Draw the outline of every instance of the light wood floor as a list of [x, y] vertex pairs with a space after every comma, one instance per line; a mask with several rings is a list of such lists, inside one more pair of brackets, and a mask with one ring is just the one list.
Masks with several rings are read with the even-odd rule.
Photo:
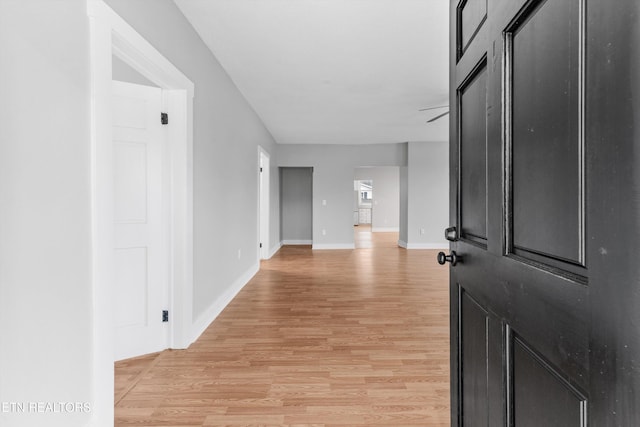
[[372, 233], [360, 236], [355, 226], [356, 240], [370, 247], [355, 250], [313, 251], [308, 247], [283, 247], [270, 261], [263, 261], [259, 272], [189, 350], [163, 352], [116, 363], [116, 426], [384, 426], [449, 426], [448, 269], [436, 265], [436, 251], [417, 250], [407, 251], [396, 246], [397, 233]]

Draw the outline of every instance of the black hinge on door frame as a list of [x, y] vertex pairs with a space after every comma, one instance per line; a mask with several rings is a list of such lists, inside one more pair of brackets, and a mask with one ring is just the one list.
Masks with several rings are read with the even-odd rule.
[[168, 322], [169, 320], [169, 311], [167, 310], [163, 310], [162, 313], [162, 322]]
[[165, 113], [161, 112], [161, 124], [163, 125], [167, 125], [168, 123], [168, 113]]
[[262, 248], [263, 246], [263, 244], [261, 243], [259, 243], [259, 247]]
[[263, 168], [261, 166], [260, 168], [260, 172], [263, 172]]

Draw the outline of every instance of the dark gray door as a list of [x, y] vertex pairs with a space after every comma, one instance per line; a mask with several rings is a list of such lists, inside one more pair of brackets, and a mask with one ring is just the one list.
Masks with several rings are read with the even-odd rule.
[[458, 261], [451, 269], [452, 425], [477, 426], [640, 426], [640, 174], [635, 168], [640, 154], [640, 109], [640, 3], [636, 0], [451, 0], [451, 225], [457, 229], [449, 233]]

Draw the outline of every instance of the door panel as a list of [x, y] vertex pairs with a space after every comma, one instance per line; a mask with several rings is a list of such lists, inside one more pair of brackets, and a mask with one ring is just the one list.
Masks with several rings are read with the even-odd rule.
[[466, 48], [475, 36], [486, 19], [487, 13], [487, 0], [464, 0], [460, 5], [457, 12], [458, 16], [459, 28], [458, 38], [459, 42], [458, 48], [459, 56], [462, 56]]
[[119, 296], [116, 306], [115, 320], [116, 328], [134, 328], [145, 327], [147, 323], [147, 311], [149, 288], [148, 274], [147, 273], [148, 259], [147, 248], [143, 247], [139, 248], [128, 248], [116, 249], [115, 256], [115, 263], [116, 267], [115, 276], [116, 290], [115, 294]]
[[536, 427], [540, 426], [557, 427], [585, 427], [587, 419], [586, 406], [586, 398], [562, 377], [560, 373], [514, 334], [512, 333], [510, 359], [511, 369], [512, 409], [512, 423], [520, 427]]
[[114, 162], [116, 174], [115, 178], [114, 191], [118, 196], [118, 201], [115, 206], [114, 219], [116, 223], [124, 224], [147, 223], [148, 196], [147, 191], [147, 142], [127, 141], [114, 141]]
[[512, 188], [511, 211], [510, 251], [535, 261], [562, 267], [562, 261], [582, 266], [584, 262], [584, 209], [583, 142], [580, 128], [582, 120], [582, 78], [579, 1], [548, 0], [524, 10], [506, 33], [507, 63], [511, 66], [504, 71], [511, 89], [506, 104], [511, 117], [510, 139]]
[[459, 90], [460, 138], [460, 200], [459, 204], [460, 214], [460, 228], [462, 237], [486, 245], [487, 236], [486, 219], [487, 199], [486, 182], [486, 137], [487, 133], [486, 122], [486, 58], [475, 68]]
[[464, 426], [487, 426], [488, 416], [488, 368], [489, 315], [487, 311], [480, 306], [468, 293], [461, 289], [459, 306], [460, 314], [460, 329], [459, 333], [460, 347], [460, 357], [461, 363], [460, 370], [461, 376], [460, 380], [464, 395], [462, 412], [464, 416]]
[[115, 285], [115, 361], [157, 351], [167, 348], [167, 327], [162, 322], [162, 310], [168, 307], [168, 260], [166, 218], [163, 212], [163, 142], [160, 122], [161, 100], [161, 89], [113, 81], [113, 145], [114, 155]]

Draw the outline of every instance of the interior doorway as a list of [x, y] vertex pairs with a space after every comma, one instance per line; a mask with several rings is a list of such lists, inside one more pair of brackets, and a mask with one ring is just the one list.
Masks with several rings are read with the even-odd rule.
[[170, 202], [169, 271], [171, 307], [169, 314], [169, 346], [173, 348], [186, 348], [194, 339], [192, 330], [193, 268], [193, 180], [192, 167], [193, 137], [193, 108], [194, 84], [108, 6], [103, 2], [88, 2], [87, 13], [90, 18], [91, 120], [91, 143], [92, 251], [93, 263], [91, 281], [94, 300], [92, 330], [93, 341], [92, 378], [92, 424], [110, 422], [113, 418], [114, 386], [114, 347], [115, 339], [114, 316], [114, 286], [116, 262], [114, 251], [114, 178], [112, 81], [113, 77], [112, 58], [115, 55], [161, 89], [171, 124], [166, 131], [168, 140], [167, 155], [171, 160], [168, 186], [171, 190]]
[[354, 232], [354, 243], [356, 248], [369, 248], [374, 247], [397, 246], [399, 234], [400, 216], [400, 169], [396, 166], [380, 166], [378, 167], [359, 167], [354, 170], [354, 178], [353, 214]]
[[373, 187], [373, 181], [369, 179], [363, 180], [354, 180], [354, 226], [371, 226], [372, 222]]
[[268, 153], [260, 147], [258, 147], [259, 153], [259, 249], [260, 259], [270, 259], [270, 241], [269, 237], [270, 233], [270, 183], [270, 159]]
[[281, 241], [283, 245], [312, 245], [313, 241], [313, 168], [309, 167], [280, 167], [280, 219]]

